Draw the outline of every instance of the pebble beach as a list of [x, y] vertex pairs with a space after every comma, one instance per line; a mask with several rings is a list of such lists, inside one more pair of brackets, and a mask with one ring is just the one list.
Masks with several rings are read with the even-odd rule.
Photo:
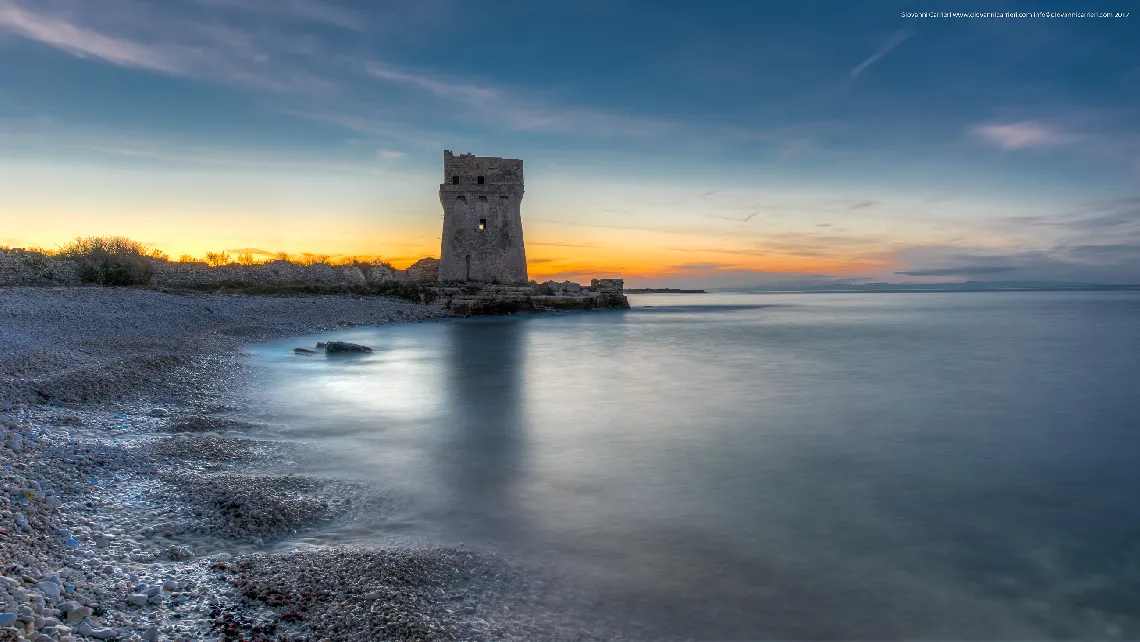
[[348, 481], [280, 472], [308, 455], [304, 445], [273, 440], [272, 427], [256, 425], [242, 415], [249, 366], [243, 345], [359, 325], [432, 321], [447, 314], [435, 308], [380, 297], [175, 294], [145, 289], [0, 287], [0, 640], [447, 640], [626, 639], [631, 623], [608, 624], [596, 616], [588, 627], [579, 614], [601, 612], [588, 596], [486, 551], [430, 543], [372, 548], [283, 549], [275, 545], [363, 514], [381, 514], [392, 499], [384, 489]]

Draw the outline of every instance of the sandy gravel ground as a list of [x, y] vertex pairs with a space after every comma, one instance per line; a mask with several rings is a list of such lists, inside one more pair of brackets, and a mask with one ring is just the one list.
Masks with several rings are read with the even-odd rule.
[[69, 288], [0, 288], [0, 640], [544, 640], [624, 639], [631, 623], [583, 623], [581, 614], [599, 610], [588, 597], [485, 552], [437, 546], [272, 553], [264, 547], [366, 514], [382, 514], [391, 498], [381, 489], [339, 480], [279, 473], [283, 464], [304, 459], [305, 448], [272, 440], [272, 429], [243, 420], [241, 398], [234, 394], [245, 374], [243, 344], [353, 325], [433, 320], [444, 314], [432, 308], [394, 300], [345, 296], [259, 297], [202, 294], [178, 295], [135, 289]]

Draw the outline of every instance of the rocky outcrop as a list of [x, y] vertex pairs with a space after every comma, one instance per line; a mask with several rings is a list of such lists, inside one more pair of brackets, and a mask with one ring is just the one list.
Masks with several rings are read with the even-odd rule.
[[621, 289], [622, 280], [604, 280], [587, 288], [572, 282], [535, 284], [520, 286], [469, 283], [460, 285], [441, 284], [427, 288], [435, 295], [434, 305], [459, 315], [468, 316], [533, 311], [558, 311], [614, 309], [629, 309], [629, 304]]
[[438, 281], [440, 260], [433, 258], [423, 258], [417, 261], [406, 270], [407, 280], [415, 282], [431, 282]]
[[371, 283], [377, 283], [397, 280], [396, 270], [383, 266], [377, 266], [369, 269], [365, 275], [366, 282]]

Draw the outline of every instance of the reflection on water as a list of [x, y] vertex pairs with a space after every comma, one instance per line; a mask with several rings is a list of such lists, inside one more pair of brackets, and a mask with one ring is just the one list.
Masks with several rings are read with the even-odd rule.
[[380, 542], [398, 527], [425, 538], [495, 547], [518, 559], [574, 569], [614, 606], [650, 619], [668, 631], [704, 639], [795, 638], [1133, 638], [1140, 635], [1134, 615], [1140, 594], [1140, 471], [1135, 417], [1140, 416], [1140, 297], [1135, 293], [939, 293], [862, 295], [652, 295], [632, 297], [633, 311], [611, 313], [462, 320], [344, 331], [333, 337], [372, 345], [376, 353], [348, 362], [293, 356], [289, 349], [327, 336], [256, 346], [265, 411], [287, 437], [305, 440], [326, 456], [321, 472], [368, 478], [407, 501], [405, 509], [335, 538]]
[[482, 529], [481, 535], [489, 538], [510, 536], [514, 527], [513, 517], [517, 512], [517, 484], [522, 471], [525, 430], [523, 412], [523, 374], [525, 351], [521, 334], [500, 323], [449, 323], [443, 328], [444, 382], [445, 406], [442, 423], [442, 437], [433, 453], [451, 510], [457, 516], [466, 516], [465, 523]]

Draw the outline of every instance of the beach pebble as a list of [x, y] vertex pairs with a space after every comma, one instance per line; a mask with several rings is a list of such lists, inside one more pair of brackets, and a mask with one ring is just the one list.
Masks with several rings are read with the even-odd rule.
[[108, 640], [114, 638], [119, 637], [116, 629], [105, 627], [92, 631], [89, 636], [101, 640]]
[[185, 559], [193, 556], [195, 551], [189, 546], [184, 545], [182, 546], [172, 546], [168, 549], [167, 554], [169, 558], [174, 560]]
[[144, 642], [158, 642], [160, 638], [159, 635], [159, 631], [156, 626], [152, 626], [143, 633], [141, 637]]
[[65, 619], [68, 623], [73, 624], [81, 623], [86, 619], [92, 616], [93, 611], [90, 607], [82, 606], [77, 606], [79, 607], [69, 610], [65, 615]]
[[125, 600], [128, 604], [135, 606], [140, 607], [144, 606], [147, 602], [148, 596], [144, 594], [132, 594], [127, 596]]
[[16, 622], [18, 615], [15, 613], [0, 613], [0, 626], [10, 626]]
[[159, 407], [151, 409], [149, 414], [154, 417], [165, 417], [170, 415], [170, 413], [167, 409]]
[[41, 581], [36, 584], [37, 588], [46, 595], [53, 597], [59, 597], [61, 593], [61, 587], [57, 583], [49, 581]]

